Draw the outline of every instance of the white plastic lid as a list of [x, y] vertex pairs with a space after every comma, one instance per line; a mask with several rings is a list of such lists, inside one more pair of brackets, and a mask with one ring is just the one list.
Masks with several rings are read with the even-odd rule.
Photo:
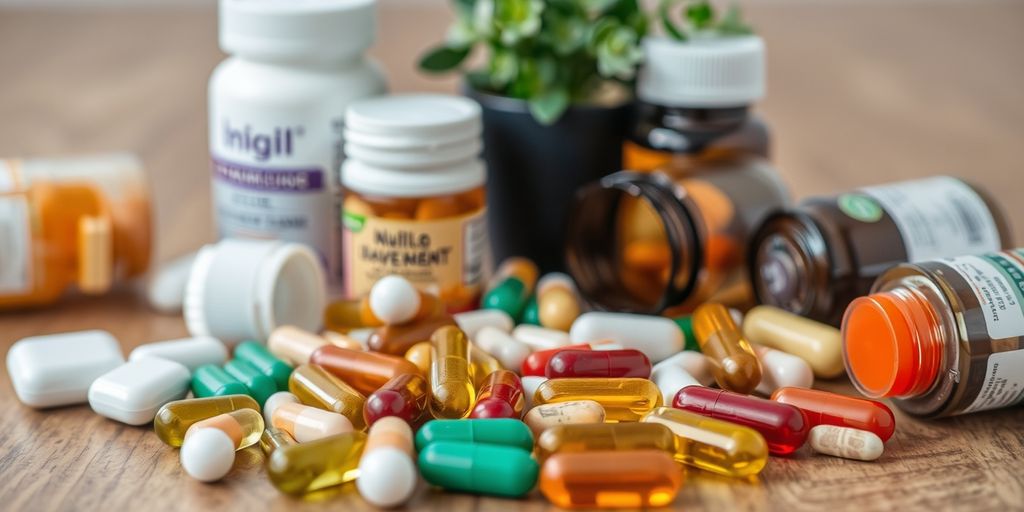
[[326, 300], [325, 275], [320, 262], [311, 249], [301, 244], [270, 240], [224, 239], [217, 243], [205, 246], [198, 253], [186, 287], [184, 313], [187, 326], [192, 336], [213, 336], [231, 346], [243, 340], [252, 339], [265, 341], [273, 330], [280, 325], [293, 325], [311, 331], [319, 331]]
[[323, 60], [350, 58], [360, 55], [368, 49], [375, 39], [376, 21], [376, 0], [220, 0], [220, 46], [224, 52], [258, 58], [281, 59], [297, 58]]
[[390, 138], [408, 139], [411, 144], [428, 143], [439, 138], [446, 138], [455, 134], [464, 135], [457, 138], [469, 138], [480, 134], [482, 127], [480, 106], [476, 102], [464, 97], [436, 94], [410, 94], [378, 97], [359, 101], [352, 104], [346, 109], [345, 122], [347, 130], [361, 134], [385, 135]]
[[638, 77], [637, 87], [638, 97], [643, 101], [659, 105], [677, 107], [735, 107], [748, 105], [763, 97], [765, 93], [764, 43], [758, 35], [737, 37], [708, 37], [682, 42], [663, 37], [648, 37], [643, 40], [645, 60]]
[[422, 170], [413, 172], [399, 169], [391, 169], [367, 165], [354, 158], [344, 160], [341, 170], [341, 180], [344, 187], [362, 194], [414, 198], [447, 195], [469, 190], [483, 185], [487, 177], [483, 163], [477, 159], [455, 166], [427, 171]]

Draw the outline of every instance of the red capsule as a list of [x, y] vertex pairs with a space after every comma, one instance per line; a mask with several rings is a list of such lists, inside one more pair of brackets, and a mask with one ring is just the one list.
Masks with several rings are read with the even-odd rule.
[[690, 385], [678, 391], [673, 401], [673, 407], [679, 409], [752, 428], [760, 433], [767, 443], [770, 453], [776, 455], [788, 455], [800, 448], [806, 441], [811, 425], [801, 410], [793, 406], [730, 391]]
[[823, 424], [846, 427], [873, 432], [883, 441], [887, 441], [895, 432], [895, 418], [891, 410], [881, 402], [817, 390], [791, 387], [777, 389], [772, 395], [772, 400], [798, 407], [804, 412], [812, 427]]
[[562, 351], [568, 350], [591, 351], [593, 347], [588, 343], [581, 343], [583, 344], [567, 345], [567, 346], [533, 352], [525, 359], [522, 365], [521, 372], [521, 376], [545, 376], [547, 366], [550, 359], [556, 354]]
[[515, 373], [507, 370], [496, 370], [488, 375], [482, 384], [477, 397], [477, 401], [469, 417], [474, 418], [510, 418], [519, 419], [522, 415], [525, 402], [521, 380]]
[[625, 377], [650, 378], [651, 364], [647, 356], [638, 350], [630, 349], [617, 350], [598, 351], [588, 350], [561, 350], [551, 357], [547, 365], [545, 374], [547, 378], [601, 377], [615, 378]]
[[363, 414], [367, 425], [371, 425], [379, 419], [388, 416], [398, 417], [410, 424], [415, 429], [427, 418], [428, 390], [426, 379], [417, 373], [409, 373], [396, 376], [388, 381], [376, 391], [369, 395], [365, 401]]

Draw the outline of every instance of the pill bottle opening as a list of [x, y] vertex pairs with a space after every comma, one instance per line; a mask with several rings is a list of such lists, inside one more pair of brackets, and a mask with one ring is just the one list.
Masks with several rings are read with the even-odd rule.
[[934, 315], [929, 315], [928, 304], [895, 292], [883, 292], [856, 299], [849, 305], [843, 320], [842, 327], [845, 365], [853, 383], [863, 395], [873, 398], [914, 396], [927, 390], [935, 380], [941, 358], [941, 343], [933, 336], [937, 321]]
[[289, 245], [296, 250], [279, 251], [276, 272], [269, 272], [276, 275], [271, 285], [270, 305], [271, 324], [275, 326], [286, 325], [293, 325], [308, 331], [317, 331], [322, 321], [321, 313], [324, 308], [325, 287], [323, 273], [318, 260], [309, 250]]
[[785, 211], [776, 214], [766, 220], [758, 230], [751, 245], [749, 275], [759, 303], [775, 306], [803, 316], [816, 316], [830, 305], [821, 303], [828, 295], [825, 290], [831, 265], [825, 240], [814, 221], [807, 216], [798, 212]]

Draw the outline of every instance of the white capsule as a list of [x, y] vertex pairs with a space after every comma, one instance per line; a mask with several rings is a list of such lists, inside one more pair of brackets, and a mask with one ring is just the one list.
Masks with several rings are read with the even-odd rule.
[[278, 406], [272, 416], [273, 426], [288, 433], [299, 443], [308, 442], [343, 433], [352, 432], [354, 428], [350, 420], [341, 414], [301, 404], [293, 404], [289, 403]]
[[398, 506], [406, 502], [412, 496], [418, 482], [418, 473], [413, 456], [413, 433], [408, 424], [396, 417], [384, 417], [377, 421], [370, 427], [365, 447], [359, 462], [359, 476], [356, 481], [356, 486], [361, 496], [372, 505], [385, 508]]
[[672, 367], [677, 367], [683, 369], [701, 385], [706, 386], [710, 386], [715, 380], [711, 370], [710, 361], [701, 353], [696, 351], [686, 350], [678, 353], [656, 364], [652, 369], [652, 377], [662, 369]]
[[573, 401], [544, 404], [530, 409], [523, 420], [529, 427], [536, 437], [546, 429], [557, 425], [595, 423], [604, 423], [606, 413], [601, 404], [592, 400]]
[[666, 406], [670, 406], [673, 402], [674, 398], [678, 391], [688, 386], [695, 385], [700, 386], [701, 384], [683, 368], [673, 365], [669, 365], [660, 368], [657, 373], [652, 370], [651, 379], [661, 392], [663, 396], [663, 402]]
[[287, 391], [281, 391], [272, 394], [265, 402], [262, 408], [266, 426], [273, 426], [273, 415], [277, 408], [283, 405], [290, 404], [297, 404], [301, 403], [297, 396]]
[[536, 391], [539, 386], [548, 379], [542, 376], [522, 376], [521, 381], [523, 388], [523, 393], [525, 400], [525, 406], [524, 411], [530, 410], [533, 406], [533, 399]]
[[530, 347], [512, 337], [498, 328], [486, 326], [477, 331], [474, 341], [474, 345], [497, 359], [503, 367], [517, 369], [521, 368], [523, 362], [532, 352]]
[[130, 362], [147, 357], [156, 357], [177, 362], [187, 367], [191, 371], [206, 364], [222, 365], [227, 361], [228, 357], [227, 347], [221, 342], [215, 338], [207, 336], [198, 336], [194, 337], [150, 343], [139, 346], [132, 351], [129, 357]]
[[815, 452], [845, 458], [864, 461], [872, 461], [877, 459], [884, 453], [884, 442], [875, 434], [868, 431], [830, 425], [819, 425], [812, 428], [809, 435], [809, 443]]
[[494, 309], [480, 309], [478, 310], [469, 311], [454, 314], [453, 318], [457, 325], [466, 335], [471, 340], [476, 342], [477, 333], [484, 327], [491, 327], [499, 330], [505, 333], [510, 333], [514, 326], [514, 319], [502, 310]]
[[674, 321], [664, 317], [623, 313], [589, 312], [582, 315], [574, 322], [570, 331], [571, 343], [584, 343], [599, 340], [611, 340], [627, 348], [639, 350], [645, 353], [654, 364], [665, 359], [682, 350], [684, 342], [683, 333]]
[[180, 450], [180, 463], [187, 474], [196, 479], [203, 482], [212, 482], [223, 478], [232, 468], [235, 458], [235, 444], [226, 433], [216, 428], [201, 428], [189, 433], [183, 443]]
[[769, 397], [777, 388], [786, 387], [812, 388], [814, 380], [813, 372], [808, 363], [801, 358], [769, 347], [754, 345], [753, 347], [761, 363], [763, 371], [761, 380], [755, 391]]
[[521, 342], [527, 345], [534, 350], [545, 350], [558, 348], [571, 344], [569, 335], [565, 332], [533, 325], [525, 324], [516, 327], [512, 332], [512, 337]]
[[374, 283], [369, 294], [369, 306], [374, 315], [387, 325], [397, 325], [405, 323], [413, 319], [420, 307], [421, 300], [418, 291], [413, 284], [403, 277], [396, 275], [390, 275], [382, 278]]

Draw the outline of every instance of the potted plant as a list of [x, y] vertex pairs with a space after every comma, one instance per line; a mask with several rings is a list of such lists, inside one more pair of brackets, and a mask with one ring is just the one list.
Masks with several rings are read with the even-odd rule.
[[466, 72], [465, 93], [480, 103], [483, 111], [484, 158], [488, 166], [489, 229], [496, 261], [515, 255], [530, 257], [545, 271], [561, 269], [567, 208], [574, 193], [579, 186], [621, 169], [622, 144], [627, 128], [634, 75], [642, 57], [640, 42], [647, 31], [648, 21], [637, 0], [454, 0], [457, 18], [444, 43], [421, 57], [420, 68], [436, 74], [461, 68], [475, 48], [487, 49], [482, 68]]

